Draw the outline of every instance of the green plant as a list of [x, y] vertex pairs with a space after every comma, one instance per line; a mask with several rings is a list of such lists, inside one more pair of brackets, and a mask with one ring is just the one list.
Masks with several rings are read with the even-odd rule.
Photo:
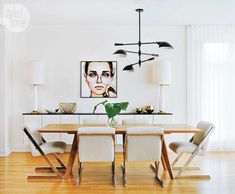
[[119, 114], [122, 110], [126, 110], [128, 106], [129, 103], [128, 102], [112, 103], [111, 103], [106, 100], [102, 102], [101, 102], [96, 105], [95, 106], [93, 112], [94, 114], [96, 110], [99, 105], [103, 105], [105, 108], [106, 113], [108, 117], [108, 124], [112, 126], [116, 124], [115, 120], [114, 119], [115, 116]]

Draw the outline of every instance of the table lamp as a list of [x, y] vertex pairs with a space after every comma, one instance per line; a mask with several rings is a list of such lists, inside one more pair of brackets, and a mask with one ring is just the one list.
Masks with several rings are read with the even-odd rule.
[[164, 113], [165, 106], [164, 105], [164, 99], [163, 86], [170, 86], [171, 84], [171, 63], [168, 61], [158, 61], [156, 65], [156, 82], [159, 86], [160, 85], [159, 103], [159, 111], [160, 113]]
[[46, 84], [45, 83], [45, 65], [44, 61], [32, 61], [30, 62], [31, 74], [31, 78], [30, 82], [34, 87], [34, 105], [32, 114], [38, 114], [38, 91], [37, 87], [40, 85]]

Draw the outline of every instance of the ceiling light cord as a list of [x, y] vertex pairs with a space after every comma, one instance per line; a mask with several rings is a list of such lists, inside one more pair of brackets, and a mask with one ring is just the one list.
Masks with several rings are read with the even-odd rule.
[[138, 54], [139, 56], [139, 67], [141, 67], [141, 9], [140, 9], [135, 10], [138, 11], [139, 15], [139, 43], [138, 41], [139, 50]]

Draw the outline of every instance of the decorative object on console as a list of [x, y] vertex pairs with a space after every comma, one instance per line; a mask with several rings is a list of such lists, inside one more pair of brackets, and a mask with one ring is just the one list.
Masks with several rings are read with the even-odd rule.
[[154, 109], [154, 106], [152, 105], [148, 106], [145, 106], [144, 108], [144, 112], [149, 114], [153, 113]]
[[34, 105], [32, 114], [38, 114], [38, 91], [37, 87], [40, 85], [46, 84], [45, 83], [45, 65], [44, 61], [31, 61], [30, 64], [30, 75], [31, 77], [30, 82], [34, 87]]
[[136, 109], [136, 113], [141, 114], [143, 110], [142, 108], [138, 107]]
[[80, 88], [81, 92], [81, 97], [84, 98], [116, 98], [117, 96], [117, 62], [115, 61], [81, 61], [81, 70], [80, 68], [81, 76], [81, 84]]
[[[132, 43], [115, 43], [115, 46], [123, 46], [127, 45], [127, 46], [131, 45], [138, 46], [139, 49], [137, 53], [137, 51], [131, 51], [120, 49], [114, 52], [114, 55], [121, 57], [126, 57], [128, 52], [129, 53], [134, 54], [138, 54], [138, 62], [128, 65], [124, 67], [123, 71], [134, 71], [133, 65], [139, 65], [140, 68], [141, 66], [141, 64], [145, 62], [153, 60], [160, 55], [158, 54], [145, 53], [141, 51], [141, 47], [142, 45], [153, 44], [158, 45], [159, 48], [168, 48], [173, 49], [173, 47], [167, 42], [158, 41], [150, 42], [142, 42], [141, 39], [141, 12], [145, 11], [142, 9], [136, 9], [139, 15], [139, 38], [138, 42]], [[143, 55], [151, 56], [153, 57], [144, 60], [143, 61], [141, 57]]]
[[129, 102], [112, 103], [110, 103], [106, 100], [102, 102], [101, 102], [96, 105], [95, 106], [93, 112], [94, 114], [98, 106], [102, 104], [105, 108], [106, 113], [108, 117], [108, 126], [112, 126], [113, 127], [117, 125], [117, 122], [115, 120], [115, 116], [119, 114], [121, 111], [122, 110], [126, 110], [128, 106]]
[[59, 109], [55, 109], [53, 112], [53, 110], [45, 109], [45, 111], [49, 114], [58, 113]]
[[160, 113], [164, 113], [165, 106], [164, 105], [164, 99], [163, 86], [170, 86], [171, 84], [171, 63], [167, 61], [159, 61], [156, 65], [156, 81], [160, 86], [159, 104], [159, 111]]
[[59, 103], [59, 108], [62, 113], [74, 113], [75, 112], [77, 107], [77, 103]]

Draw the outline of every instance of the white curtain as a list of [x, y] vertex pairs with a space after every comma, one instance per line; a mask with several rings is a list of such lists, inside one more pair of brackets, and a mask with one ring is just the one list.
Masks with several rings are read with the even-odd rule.
[[235, 25], [193, 25], [187, 27], [187, 75], [187, 107], [188, 123], [195, 125], [199, 120], [207, 120], [215, 124], [216, 128], [210, 139], [209, 150], [220, 151], [235, 151]]

